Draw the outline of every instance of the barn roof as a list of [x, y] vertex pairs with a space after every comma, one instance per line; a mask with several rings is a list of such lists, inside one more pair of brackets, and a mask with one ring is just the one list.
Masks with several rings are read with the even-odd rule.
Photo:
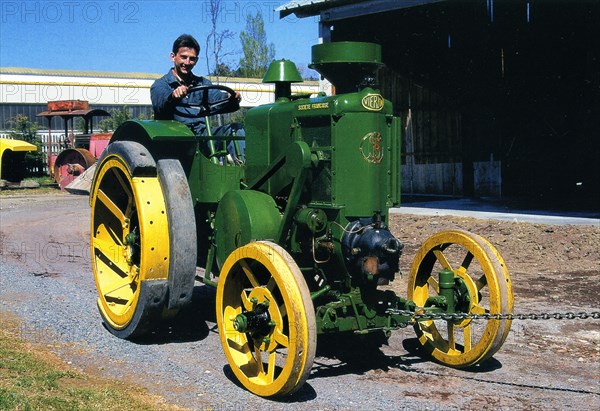
[[[444, 0], [292, 0], [280, 6], [275, 10], [280, 12], [280, 17], [282, 18], [294, 13], [298, 17], [307, 17], [317, 15], [326, 10], [340, 15], [338, 18], [346, 18], [404, 8], [439, 2]], [[327, 20], [335, 20], [334, 16], [329, 15]]]

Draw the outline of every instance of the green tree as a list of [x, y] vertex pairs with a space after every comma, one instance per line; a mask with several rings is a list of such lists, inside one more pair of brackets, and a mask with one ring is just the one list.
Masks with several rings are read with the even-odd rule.
[[103, 132], [107, 132], [116, 130], [116, 128], [126, 121], [132, 118], [132, 114], [128, 107], [126, 106], [120, 108], [111, 110], [111, 117], [106, 118], [100, 121], [98, 125]]
[[229, 77], [233, 76], [235, 74], [233, 70], [227, 65], [222, 63], [220, 63], [210, 75], [216, 76]]
[[234, 38], [235, 33], [227, 29], [220, 31], [217, 30], [217, 25], [219, 18], [223, 11], [223, 7], [220, 0], [208, 0], [207, 4], [211, 26], [211, 31], [206, 39], [205, 55], [206, 57], [207, 73], [217, 76], [217, 77], [221, 75], [227, 76], [229, 74], [220, 74], [223, 67], [229, 68], [222, 62], [226, 57], [233, 54], [233, 51], [226, 51], [225, 48], [224, 43]]
[[46, 156], [42, 149], [43, 145], [41, 138], [36, 132], [42, 127], [36, 122], [30, 121], [28, 117], [22, 114], [18, 114], [7, 121], [12, 128], [9, 132], [9, 137], [13, 139], [22, 140], [34, 145], [37, 146], [38, 150], [34, 152], [27, 152], [25, 155], [24, 164], [29, 173], [40, 174], [45, 164]]
[[243, 57], [240, 61], [239, 74], [244, 77], [257, 78], [261, 78], [265, 73], [269, 65], [274, 58], [275, 54], [275, 48], [273, 43], [267, 43], [267, 40], [262, 13], [259, 12], [254, 16], [250, 14], [246, 17], [246, 29], [240, 33], [240, 37], [243, 53]]

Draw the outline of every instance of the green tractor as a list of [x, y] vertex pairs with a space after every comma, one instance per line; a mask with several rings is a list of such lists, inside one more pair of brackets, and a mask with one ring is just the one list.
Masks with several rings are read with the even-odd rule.
[[[248, 110], [245, 122], [245, 137], [195, 136], [186, 126], [174, 121], [128, 121], [117, 130], [98, 164], [91, 191], [91, 253], [100, 312], [108, 330], [118, 337], [132, 339], [146, 334], [190, 304], [195, 281], [216, 287], [216, 318], [223, 350], [234, 373], [244, 387], [260, 396], [283, 396], [295, 392], [308, 378], [315, 354], [318, 334], [379, 332], [389, 337], [391, 331], [412, 324], [422, 345], [435, 360], [453, 367], [469, 367], [487, 360], [501, 347], [510, 329], [513, 300], [510, 277], [501, 256], [491, 244], [478, 235], [459, 230], [441, 232], [428, 239], [419, 250], [409, 273], [407, 298], [400, 297], [384, 285], [395, 279], [403, 244], [389, 231], [389, 208], [400, 205], [400, 119], [393, 115], [392, 106], [374, 86], [373, 74], [381, 64], [381, 47], [371, 43], [340, 42], [313, 46], [313, 67], [336, 86], [335, 96], [293, 95], [290, 84], [302, 80], [291, 61], [275, 61], [263, 80], [275, 84], [275, 102]], [[234, 152], [219, 150], [225, 139]], [[477, 316], [487, 316], [487, 321], [476, 321]], [[208, 104], [203, 114], [212, 112]]]

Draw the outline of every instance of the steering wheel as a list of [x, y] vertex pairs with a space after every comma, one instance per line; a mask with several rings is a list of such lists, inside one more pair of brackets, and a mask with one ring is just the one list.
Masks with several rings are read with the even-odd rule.
[[[203, 91], [202, 99], [200, 104], [188, 103], [187, 106], [201, 109], [198, 116], [206, 116], [231, 112], [239, 109], [239, 102], [235, 96], [236, 92], [227, 86], [212, 84], [210, 85], [201, 85], [193, 86], [188, 89], [188, 94], [197, 91]], [[211, 90], [219, 90], [227, 92], [229, 96], [225, 98], [214, 101], [209, 101], [209, 95]]]

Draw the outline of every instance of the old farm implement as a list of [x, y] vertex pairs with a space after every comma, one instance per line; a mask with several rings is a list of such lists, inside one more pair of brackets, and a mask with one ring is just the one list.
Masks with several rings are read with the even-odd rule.
[[[93, 117], [111, 115], [103, 109], [90, 109], [88, 102], [79, 100], [48, 101], [48, 110], [40, 113], [36, 116], [48, 118], [48, 153], [47, 158], [49, 173], [59, 186], [63, 190], [87, 169], [93, 165], [109, 142], [111, 133], [93, 133]], [[51, 124], [54, 117], [59, 117], [63, 120], [64, 134], [54, 142]], [[75, 133], [74, 118], [83, 118], [83, 133]]]

